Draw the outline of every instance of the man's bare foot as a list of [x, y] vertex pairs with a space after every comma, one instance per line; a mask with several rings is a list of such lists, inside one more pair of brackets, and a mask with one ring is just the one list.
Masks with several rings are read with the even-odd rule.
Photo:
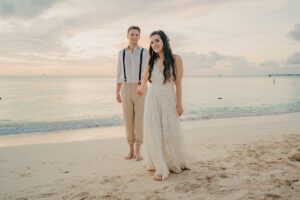
[[143, 158], [140, 154], [136, 154], [136, 161], [140, 161], [144, 159]]
[[158, 181], [162, 181], [162, 176], [156, 174], [153, 176], [153, 180]]
[[128, 155], [124, 157], [124, 159], [129, 160], [134, 158], [134, 154], [133, 153], [129, 153]]
[[136, 161], [140, 161], [143, 160], [143, 159], [140, 153], [141, 144], [138, 144], [137, 142], [135, 152], [136, 157]]

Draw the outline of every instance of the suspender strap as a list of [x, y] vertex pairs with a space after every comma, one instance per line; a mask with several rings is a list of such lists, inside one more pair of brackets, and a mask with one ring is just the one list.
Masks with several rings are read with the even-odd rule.
[[141, 84], [141, 80], [142, 66], [142, 61], [144, 48], [142, 48], [140, 55], [140, 60], [139, 73], [139, 79], [138, 84]]
[[124, 79], [125, 83], [127, 80], [125, 68], [125, 50], [127, 49], [124, 49], [123, 52], [123, 67]]
[[[139, 73], [139, 79], [138, 84], [141, 84], [141, 79], [142, 67], [143, 53], [144, 49], [143, 47], [140, 54], [140, 58]], [[124, 49], [123, 52], [123, 65], [124, 79], [125, 83], [127, 80], [126, 74], [125, 63], [125, 53], [126, 49]]]

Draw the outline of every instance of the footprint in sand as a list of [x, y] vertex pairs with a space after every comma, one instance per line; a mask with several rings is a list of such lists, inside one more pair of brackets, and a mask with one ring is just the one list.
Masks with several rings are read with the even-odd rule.
[[137, 179], [132, 179], [127, 182], [133, 182]]
[[228, 178], [228, 175], [224, 173], [221, 173], [220, 176], [222, 178]]
[[119, 176], [114, 176], [110, 177], [104, 176], [104, 178], [101, 182], [101, 184], [113, 183], [121, 179], [121, 177]]
[[279, 179], [276, 179], [272, 181], [272, 184], [276, 187], [280, 187], [284, 185], [284, 181]]
[[299, 179], [297, 178], [293, 179], [289, 179], [285, 180], [285, 184], [292, 188], [293, 190], [294, 188], [294, 183], [300, 182], [299, 181]]
[[208, 183], [209, 181], [209, 183], [213, 181], [213, 180], [216, 176], [216, 174], [211, 174], [213, 175], [209, 175], [205, 177], [207, 181]]
[[[99, 197], [101, 198], [98, 199], [111, 200], [120, 200], [121, 198], [120, 197], [121, 195], [120, 194], [116, 194], [113, 192], [108, 192], [103, 195]], [[97, 199], [96, 197], [95, 199]]]
[[268, 194], [264, 194], [261, 198], [260, 196], [259, 200], [272, 200], [281, 198], [281, 196], [277, 194], [270, 193], [266, 193]]
[[209, 184], [207, 185], [206, 186], [206, 190], [211, 194], [226, 193], [232, 193], [233, 189], [229, 189], [229, 188], [226, 189], [221, 186], [220, 186], [216, 184]]
[[299, 181], [299, 179], [297, 178], [293, 178], [295, 179], [285, 179], [287, 180], [280, 179], [276, 179], [272, 180], [272, 184], [276, 187], [280, 187], [285, 186], [293, 187], [293, 184]]
[[36, 199], [37, 198], [48, 198], [56, 194], [54, 193], [45, 193], [37, 195]]
[[201, 188], [203, 186], [200, 184], [196, 183], [184, 182], [186, 183], [181, 183], [175, 186], [175, 191], [177, 192], [186, 193], [191, 191], [195, 191]]
[[287, 158], [289, 158], [289, 160], [294, 161], [300, 161], [300, 152], [297, 152], [295, 153]]
[[152, 191], [149, 195], [148, 193], [145, 197], [145, 200], [164, 200], [166, 199], [161, 196], [164, 194], [159, 191], [161, 190], [156, 190]]
[[88, 192], [82, 192], [74, 196], [77, 200], [78, 197], [80, 200], [82, 200], [86, 199], [90, 197]]
[[31, 175], [31, 173], [22, 173], [21, 172], [20, 177], [30, 177]]

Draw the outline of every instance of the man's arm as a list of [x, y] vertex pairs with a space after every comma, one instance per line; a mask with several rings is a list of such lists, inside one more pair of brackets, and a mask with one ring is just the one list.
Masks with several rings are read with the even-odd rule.
[[122, 103], [121, 94], [120, 96], [120, 91], [122, 86], [121, 75], [121, 63], [122, 65], [120, 58], [120, 54], [119, 52], [118, 57], [117, 73], [117, 77], [116, 92], [116, 100], [118, 103]]

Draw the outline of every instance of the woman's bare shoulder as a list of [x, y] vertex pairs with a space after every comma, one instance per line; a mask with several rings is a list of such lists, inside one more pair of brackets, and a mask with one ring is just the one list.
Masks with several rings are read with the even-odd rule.
[[177, 54], [173, 54], [173, 58], [176, 59], [181, 59], [181, 56]]
[[173, 53], [173, 57], [175, 61], [175, 63], [182, 63], [182, 59], [180, 55], [174, 54]]

